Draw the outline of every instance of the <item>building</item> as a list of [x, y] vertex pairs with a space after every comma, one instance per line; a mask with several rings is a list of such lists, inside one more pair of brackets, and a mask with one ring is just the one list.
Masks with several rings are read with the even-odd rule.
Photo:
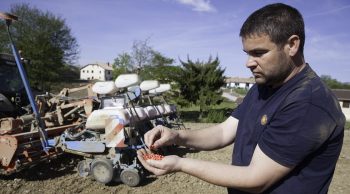
[[235, 77], [225, 78], [226, 87], [229, 88], [241, 88], [250, 89], [255, 83], [255, 82], [254, 78], [243, 78]]
[[111, 64], [107, 63], [108, 64], [89, 64], [85, 66], [80, 69], [80, 79], [83, 80], [98, 80], [105, 81], [112, 80], [112, 72], [113, 68]]
[[333, 92], [336, 96], [337, 97], [341, 107], [342, 111], [343, 112], [345, 116], [347, 121], [350, 121], [350, 90], [344, 89], [332, 89]]

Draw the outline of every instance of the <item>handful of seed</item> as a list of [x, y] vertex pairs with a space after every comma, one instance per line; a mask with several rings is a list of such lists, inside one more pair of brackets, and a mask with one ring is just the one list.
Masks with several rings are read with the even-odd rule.
[[150, 154], [144, 154], [143, 157], [145, 160], [151, 160], [149, 159], [154, 160], [161, 160], [165, 157], [163, 155], [148, 153]]

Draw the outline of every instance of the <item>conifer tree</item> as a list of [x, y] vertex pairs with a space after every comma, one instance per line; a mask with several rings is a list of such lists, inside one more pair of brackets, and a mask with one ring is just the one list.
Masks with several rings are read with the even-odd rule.
[[218, 104], [222, 102], [222, 98], [221, 96], [222, 92], [220, 89], [224, 84], [224, 76], [223, 76], [225, 69], [221, 69], [220, 64], [218, 57], [213, 60], [210, 56], [207, 62], [202, 62], [198, 60], [194, 62], [188, 58], [186, 62], [181, 61], [182, 65], [182, 69], [180, 78], [178, 81], [181, 95], [180, 99], [184, 99], [193, 104], [199, 105], [200, 109], [200, 117], [202, 117], [203, 113], [208, 111], [210, 106], [214, 104]]

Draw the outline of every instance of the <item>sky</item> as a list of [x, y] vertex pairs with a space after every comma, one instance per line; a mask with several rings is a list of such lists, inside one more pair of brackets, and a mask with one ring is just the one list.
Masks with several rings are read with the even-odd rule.
[[[80, 53], [76, 65], [82, 66], [92, 63], [112, 63], [117, 56], [124, 52], [130, 52], [134, 41], [143, 41], [148, 39], [149, 45], [155, 50], [167, 57], [175, 59], [175, 64], [180, 64], [180, 60], [186, 61], [188, 56], [193, 61], [207, 61], [210, 56], [214, 57], [219, 56], [220, 66], [225, 69], [225, 76], [232, 77], [251, 77], [251, 71], [244, 66], [248, 56], [243, 52], [241, 39], [238, 32], [246, 18], [254, 11], [266, 5], [277, 1], [265, 0], [254, 1], [250, 0], [0, 0], [0, 11], [9, 13], [11, 5], [19, 3], [26, 3], [43, 11], [48, 11], [65, 20], [67, 26], [71, 29], [71, 33], [78, 41]], [[319, 75], [327, 75], [342, 82], [350, 82], [350, 0], [290, 0], [286, 1], [279, 1], [290, 5], [298, 9], [304, 17], [306, 33], [306, 39], [304, 53], [305, 59]]]

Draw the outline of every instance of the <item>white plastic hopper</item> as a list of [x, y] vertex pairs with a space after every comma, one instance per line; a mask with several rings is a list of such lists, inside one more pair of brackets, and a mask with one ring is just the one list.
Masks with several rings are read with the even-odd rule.
[[86, 123], [86, 128], [96, 130], [104, 130], [106, 126], [106, 122], [108, 118], [116, 116], [124, 121], [124, 125], [128, 125], [130, 121], [130, 116], [127, 110], [123, 109], [100, 109], [92, 112], [89, 116]]
[[102, 82], [96, 82], [92, 87], [92, 91], [98, 94], [104, 95], [107, 94], [113, 94], [117, 91], [117, 87], [115, 85], [113, 81], [106, 81]]
[[156, 107], [159, 112], [161, 115], [165, 114], [165, 112], [164, 105], [157, 105]]
[[157, 88], [151, 90], [148, 92], [154, 94], [163, 93], [170, 90], [171, 88], [170, 84], [159, 84], [161, 85]]
[[118, 88], [126, 88], [131, 86], [136, 85], [140, 83], [140, 77], [136, 74], [122, 74], [120, 75], [119, 75], [115, 81], [115, 86]]
[[135, 107], [135, 109], [132, 108], [130, 112], [130, 109], [127, 109], [127, 111], [132, 120], [139, 121], [141, 121], [147, 118], [147, 115], [145, 111], [142, 107]]
[[141, 92], [142, 91], [148, 91], [159, 87], [160, 86], [159, 81], [155, 80], [144, 80], [146, 81], [142, 81], [140, 85]]

